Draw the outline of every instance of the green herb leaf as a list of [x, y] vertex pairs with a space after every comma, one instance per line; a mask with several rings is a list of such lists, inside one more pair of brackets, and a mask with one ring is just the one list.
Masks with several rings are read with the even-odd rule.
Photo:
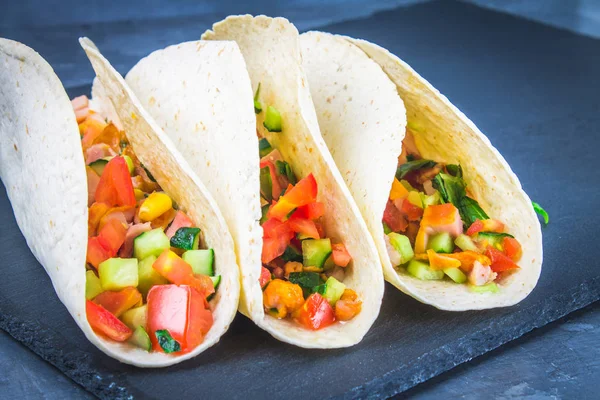
[[254, 98], [254, 105], [255, 113], [258, 114], [261, 112], [262, 112], [262, 104], [259, 99], [260, 90], [261, 86], [261, 83], [259, 82]]
[[262, 225], [267, 219], [268, 209], [269, 211], [270, 206], [271, 205], [267, 204], [261, 207], [261, 215], [260, 224]]
[[462, 178], [456, 177], [443, 173], [439, 173], [432, 181], [433, 187], [439, 191], [443, 203], [451, 203], [458, 209], [462, 219], [467, 228], [477, 219], [489, 219], [489, 217], [479, 205], [477, 201], [471, 198], [466, 195], [466, 184]]
[[401, 165], [397, 169], [396, 174], [396, 178], [399, 180], [403, 179], [408, 173], [415, 170], [435, 167], [437, 164], [435, 161], [422, 159], [420, 160], [409, 161]]
[[532, 201], [532, 205], [536, 213], [542, 217], [544, 221], [544, 223], [546, 226], [549, 222], [549, 214], [537, 203]]
[[265, 119], [262, 125], [270, 132], [282, 132], [282, 118], [279, 112], [276, 108], [272, 106], [268, 106], [267, 109]]
[[264, 157], [273, 151], [272, 147], [266, 138], [261, 138], [259, 141], [259, 154], [260, 158]]
[[459, 164], [449, 164], [445, 166], [448, 173], [449, 174], [455, 177], [461, 178], [463, 177], [463, 173], [462, 168]]
[[500, 238], [507, 237], [514, 238], [514, 236], [510, 234], [506, 233], [493, 232], [489, 232], [485, 231], [487, 232], [479, 232], [478, 235], [482, 236], [495, 237]]
[[171, 336], [167, 329], [163, 330], [156, 330], [155, 334], [159, 344], [163, 350], [167, 354], [180, 351], [181, 347], [179, 343]]
[[279, 175], [285, 175], [290, 184], [294, 185], [297, 183], [296, 178], [290, 166], [287, 162], [278, 160], [276, 160], [276, 166]]

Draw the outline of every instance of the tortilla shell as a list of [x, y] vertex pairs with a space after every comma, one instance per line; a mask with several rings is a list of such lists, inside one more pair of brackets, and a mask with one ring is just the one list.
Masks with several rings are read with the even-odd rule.
[[[314, 80], [335, 79], [339, 84], [352, 83], [363, 87], [367, 97], [371, 76], [364, 76], [362, 83], [357, 83], [358, 75], [324, 75], [327, 65], [338, 63], [349, 43], [353, 43], [378, 64], [394, 83], [406, 109], [408, 127], [414, 135], [417, 147], [424, 158], [446, 163], [460, 163], [465, 173], [465, 179], [471, 193], [492, 218], [501, 220], [522, 245], [523, 255], [519, 263], [521, 269], [500, 281], [498, 293], [475, 294], [465, 285], [456, 284], [448, 280], [438, 281], [422, 281], [392, 267], [386, 250], [381, 227], [382, 212], [373, 207], [369, 213], [366, 204], [361, 208], [379, 249], [386, 279], [396, 287], [420, 301], [444, 310], [459, 311], [500, 307], [513, 305], [524, 299], [534, 288], [541, 272], [542, 258], [541, 228], [528, 196], [522, 189], [520, 182], [507, 163], [486, 137], [470, 120], [407, 64], [381, 47], [365, 41], [339, 36], [327, 47], [314, 45], [316, 38], [332, 35], [311, 32], [302, 36], [303, 48], [312, 55], [305, 65], [312, 89]], [[351, 171], [345, 177], [359, 205], [369, 200], [361, 194], [368, 191], [379, 206], [387, 201], [391, 185], [386, 185], [395, 174], [396, 164], [379, 169], [365, 165], [363, 161], [378, 158], [399, 157], [397, 146], [386, 145], [380, 140], [373, 141], [374, 135], [355, 122], [353, 128], [346, 121], [346, 126], [339, 122], [336, 128], [342, 127], [347, 149], [361, 149], [374, 144], [379, 148], [370, 147], [370, 153], [348, 150], [344, 152], [345, 159], [333, 153], [340, 169]], [[324, 137], [330, 147], [335, 148], [339, 142], [331, 139], [336, 137], [335, 125], [324, 121], [319, 105], [323, 105], [322, 96], [313, 88], [312, 92], [319, 115]], [[381, 100], [389, 107], [382, 108], [380, 118], [385, 119], [405, 111], [386, 98]], [[400, 142], [403, 136], [393, 129], [379, 133]], [[343, 111], [349, 115], [361, 112], [361, 109], [351, 109], [351, 104]]]
[[[306, 348], [336, 348], [354, 345], [362, 339], [378, 316], [383, 293], [384, 283], [375, 246], [342, 178], [320, 134], [314, 109], [301, 63], [297, 29], [285, 19], [247, 16], [230, 17], [214, 25], [212, 30], [203, 34], [202, 38], [212, 40], [235, 40], [243, 54], [252, 84], [254, 94], [260, 81], [261, 87], [260, 99], [264, 108], [272, 104], [282, 115], [283, 129], [281, 133], [270, 133], [263, 127], [264, 111], [257, 115], [256, 128], [279, 151], [299, 178], [313, 173], [319, 186], [318, 200], [325, 204], [324, 228], [331, 240], [345, 244], [353, 259], [352, 264], [346, 268], [345, 285], [356, 290], [363, 303], [361, 314], [345, 324], [337, 323], [317, 331], [310, 331], [289, 320], [280, 320], [264, 314], [262, 295], [258, 279], [243, 280], [244, 290], [249, 294], [248, 313], [254, 322], [280, 340]], [[237, 182], [238, 189], [259, 193], [260, 186], [257, 178], [254, 182]], [[249, 267], [253, 269], [252, 275], [256, 277], [261, 265], [257, 264]], [[252, 169], [258, 170], [258, 159], [254, 158]], [[252, 98], [247, 98], [247, 107], [252, 107]], [[258, 152], [257, 144], [247, 151]], [[237, 207], [249, 207], [238, 201]], [[245, 240], [244, 235], [235, 240]], [[224, 148], [231, 145], [225, 142]]]
[[0, 139], [0, 174], [8, 193], [18, 225], [34, 255], [49, 275], [58, 296], [89, 340], [103, 352], [122, 362], [142, 367], [157, 367], [171, 365], [193, 357], [215, 343], [226, 330], [235, 314], [239, 285], [232, 240], [214, 202], [181, 158], [171, 153], [173, 146], [155, 126], [143, 120], [144, 115], [124, 91], [121, 95], [124, 100], [119, 108], [128, 111], [120, 117], [128, 130], [127, 135], [139, 157], [161, 185], [203, 230], [206, 242], [215, 249], [218, 273], [222, 275], [221, 286], [211, 305], [215, 322], [202, 344], [188, 354], [174, 356], [156, 352], [150, 353], [126, 343], [118, 343], [96, 334], [88, 324], [85, 305], [85, 268], [87, 244], [87, 181], [78, 127], [70, 101], [60, 81], [48, 63], [37, 53], [21, 43], [0, 39], [0, 53], [2, 68], [0, 75], [0, 111], [3, 117], [0, 121], [2, 135]]

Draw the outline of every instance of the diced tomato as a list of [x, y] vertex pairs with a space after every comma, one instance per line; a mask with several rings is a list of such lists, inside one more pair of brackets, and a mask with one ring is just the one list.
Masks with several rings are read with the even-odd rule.
[[188, 310], [185, 346], [182, 348], [183, 352], [189, 352], [203, 342], [204, 338], [209, 331], [213, 324], [214, 320], [211, 312], [208, 308], [204, 297], [194, 289], [190, 287], [190, 296], [188, 304]]
[[505, 237], [502, 244], [504, 252], [511, 259], [516, 262], [521, 258], [522, 254], [522, 248], [518, 240], [514, 238], [509, 237]]
[[123, 244], [125, 240], [127, 229], [121, 221], [117, 219], [109, 219], [100, 230], [98, 236], [102, 239], [102, 243], [107, 245], [111, 257], [114, 257], [117, 253], [119, 249]]
[[277, 200], [280, 196], [283, 188], [279, 183], [279, 181], [277, 177], [275, 165], [272, 161], [262, 160], [260, 163], [260, 168], [268, 167], [270, 174], [272, 186], [272, 193], [271, 193], [273, 200]]
[[266, 284], [270, 282], [271, 278], [271, 273], [268, 269], [263, 266], [262, 268], [261, 266], [261, 274], [259, 279], [259, 283], [262, 289], [263, 288], [264, 288]]
[[280, 237], [273, 238], [263, 238], [263, 245], [262, 252], [261, 261], [266, 264], [272, 261], [283, 254], [289, 242]]
[[342, 267], [346, 267], [352, 259], [344, 244], [341, 243], [337, 244], [332, 244], [332, 257], [335, 265]]
[[86, 258], [86, 262], [90, 264], [97, 269], [99, 264], [108, 259], [111, 258], [111, 253], [109, 249], [109, 244], [103, 239], [99, 237], [93, 237], [88, 239], [88, 242]]
[[94, 303], [99, 305], [117, 317], [121, 316], [126, 311], [142, 302], [142, 296], [136, 288], [131, 286], [118, 291], [106, 291], [101, 293], [93, 299]]
[[388, 200], [383, 216], [383, 222], [394, 232], [404, 232], [408, 225], [408, 223], [405, 217], [395, 206], [392, 201]]
[[90, 237], [96, 235], [99, 224], [103, 216], [107, 213], [110, 208], [111, 207], [104, 203], [98, 203], [96, 202], [91, 205], [88, 210], [88, 236]]
[[423, 209], [420, 207], [416, 206], [406, 199], [402, 202], [401, 212], [406, 215], [408, 221], [416, 221], [420, 220], [423, 215]]
[[209, 276], [201, 275], [194, 276], [192, 267], [181, 258], [177, 254], [167, 248], [152, 265], [153, 269], [170, 282], [179, 285], [187, 285], [197, 290], [206, 297], [214, 292], [214, 289], [212, 281]]
[[136, 202], [131, 179], [126, 161], [123, 157], [117, 156], [110, 160], [106, 165], [103, 172], [95, 194], [95, 201], [105, 203], [111, 206], [135, 206]]
[[325, 207], [323, 203], [315, 201], [306, 205], [298, 207], [296, 212], [294, 214], [298, 214], [298, 216], [302, 216], [305, 218], [313, 220], [317, 219], [324, 215]]
[[189, 217], [185, 213], [181, 211], [177, 211], [174, 219], [169, 227], [165, 233], [170, 239], [177, 231], [179, 229], [183, 227], [192, 227], [193, 223]]
[[303, 235], [309, 238], [316, 239], [320, 239], [320, 235], [313, 220], [296, 217], [292, 216], [287, 222], [290, 228], [295, 232]]
[[476, 219], [467, 230], [466, 234], [470, 236], [473, 236], [482, 231], [483, 231], [483, 223], [480, 219]]
[[89, 300], [86, 300], [86, 313], [89, 324], [95, 331], [104, 335], [115, 341], [122, 342], [128, 339], [132, 335], [132, 331], [122, 322], [115, 316], [101, 306], [96, 304]]
[[157, 330], [168, 330], [169, 334], [180, 344], [182, 349], [186, 347], [186, 328], [188, 316], [188, 303], [190, 296], [191, 288], [187, 286], [167, 285], [155, 285], [149, 291], [147, 297], [147, 328], [154, 351], [163, 351], [159, 344], [155, 334]]
[[282, 196], [279, 199], [269, 210], [268, 217], [271, 218], [275, 218], [281, 221], [286, 220], [291, 211], [299, 207], [315, 202], [318, 190], [317, 183], [313, 175], [309, 174], [308, 176], [302, 179]]
[[335, 322], [335, 315], [334, 310], [326, 299], [325, 299], [318, 293], [314, 293], [308, 297], [300, 309], [295, 312], [294, 317], [300, 324], [309, 329], [316, 330], [327, 327]]
[[491, 262], [490, 268], [495, 272], [501, 272], [514, 269], [518, 269], [519, 267], [516, 263], [503, 253], [493, 247], [489, 246], [486, 250], [486, 256], [490, 258]]

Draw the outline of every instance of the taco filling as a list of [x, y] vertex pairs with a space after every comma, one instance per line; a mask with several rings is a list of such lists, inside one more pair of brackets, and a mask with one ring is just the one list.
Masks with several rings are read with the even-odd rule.
[[422, 158], [415, 145], [411, 131], [407, 129], [402, 152], [398, 160], [398, 166], [383, 217], [386, 245], [392, 265], [397, 269], [406, 271], [409, 275], [422, 280], [448, 280], [460, 284], [467, 284], [476, 292], [495, 292], [499, 290], [496, 282], [520, 268], [517, 264], [522, 254], [521, 245], [513, 236], [505, 232], [504, 222], [490, 218], [470, 194], [460, 165], [443, 163]]
[[[326, 327], [338, 321], [350, 321], [361, 311], [362, 303], [355, 291], [343, 285], [345, 270], [352, 259], [343, 243], [337, 243], [328, 238], [319, 220], [326, 211], [323, 203], [317, 201], [318, 185], [312, 173], [298, 181], [291, 167], [282, 157], [278, 150], [272, 148], [265, 137], [259, 140], [260, 162], [260, 185], [262, 212], [261, 225], [263, 229], [262, 269], [260, 284], [263, 290], [263, 304], [266, 313], [278, 319], [289, 318], [307, 329], [316, 330]], [[269, 105], [264, 125], [269, 131], [273, 132], [281, 129], [281, 119], [277, 110]], [[262, 105], [255, 99], [255, 109], [257, 113], [262, 112]]]
[[145, 350], [169, 353], [187, 353], [202, 343], [213, 323], [213, 316], [208, 302], [214, 295], [222, 278], [214, 274], [214, 250], [200, 248], [202, 233], [162, 189], [137, 158], [123, 131], [95, 111], [85, 95], [72, 100], [81, 136], [82, 149], [85, 157], [88, 186], [88, 239], [86, 263], [86, 310], [88, 322], [97, 333], [117, 342], [128, 342]]

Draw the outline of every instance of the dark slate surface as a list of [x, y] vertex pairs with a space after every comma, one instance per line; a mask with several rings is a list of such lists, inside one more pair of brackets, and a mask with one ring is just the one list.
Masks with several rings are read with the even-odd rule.
[[[408, 61], [478, 124], [505, 156], [532, 197], [544, 205], [553, 218], [550, 226], [544, 229], [545, 259], [541, 280], [532, 295], [517, 306], [508, 309], [452, 314], [426, 307], [388, 287], [380, 318], [363, 342], [352, 349], [328, 351], [307, 351], [277, 342], [239, 316], [221, 343], [197, 358], [166, 370], [141, 370], [122, 365], [104, 356], [86, 341], [52, 291], [50, 280], [32, 257], [17, 229], [4, 192], [0, 190], [0, 248], [5, 256], [0, 268], [4, 277], [0, 282], [0, 327], [98, 396], [109, 398], [131, 395], [165, 397], [178, 393], [179, 397], [210, 393], [213, 397], [300, 396], [371, 397], [393, 395], [600, 298], [600, 274], [593, 256], [593, 227], [600, 222], [594, 207], [599, 194], [599, 177], [595, 170], [595, 150], [600, 142], [597, 132], [600, 122], [600, 84], [596, 78], [600, 65], [600, 42], [462, 4], [438, 2], [378, 14], [371, 18], [322, 28], [375, 41]], [[124, 73], [141, 55], [169, 43], [196, 38], [208, 25], [193, 23], [191, 16], [162, 19], [147, 36], [163, 35], [161, 41], [139, 40], [133, 48], [122, 46], [124, 40], [144, 36], [136, 32], [149, 23], [113, 22], [91, 26], [58, 25], [38, 31], [14, 30], [11, 37], [36, 46], [43, 55], [51, 54], [58, 73], [67, 82], [83, 68], [60, 62], [61, 42], [71, 51], [77, 35], [89, 34]], [[69, 84], [78, 86], [84, 82], [75, 77]], [[81, 63], [82, 52], [78, 50], [77, 63]]]

